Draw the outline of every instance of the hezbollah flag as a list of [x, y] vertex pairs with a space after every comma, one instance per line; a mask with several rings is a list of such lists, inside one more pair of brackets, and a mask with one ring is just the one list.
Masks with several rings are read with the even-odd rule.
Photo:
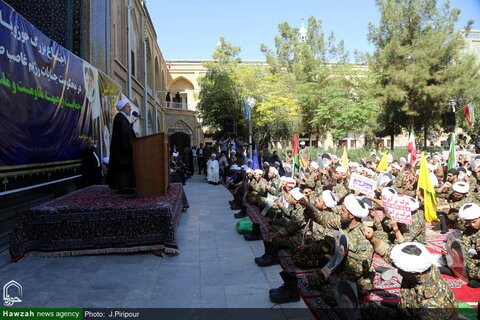
[[466, 117], [469, 124], [469, 125], [473, 125], [473, 124], [475, 121], [474, 109], [472, 105], [470, 104], [464, 106], [464, 109], [466, 113]]
[[456, 161], [455, 142], [455, 134], [453, 133], [450, 140], [450, 145], [448, 163], [448, 170], [449, 170], [456, 167]]
[[349, 168], [348, 163], [348, 159], [347, 152], [345, 144], [343, 147], [342, 164], [341, 166], [347, 169], [348, 170]]
[[424, 152], [422, 152], [421, 157], [419, 174], [418, 183], [418, 188], [424, 189], [423, 190], [424, 206], [424, 210], [425, 220], [429, 222], [434, 221], [439, 221], [436, 214], [436, 210], [437, 200], [435, 190], [433, 186], [432, 180], [431, 180], [425, 157]]
[[298, 142], [298, 135], [296, 134], [294, 134], [293, 139], [293, 153], [294, 157], [293, 162], [293, 173], [295, 174], [300, 170], [300, 166], [298, 150], [299, 145]]
[[385, 151], [385, 152], [382, 157], [377, 167], [377, 172], [386, 171], [388, 172], [388, 159], [387, 154], [388, 156], [388, 151]]

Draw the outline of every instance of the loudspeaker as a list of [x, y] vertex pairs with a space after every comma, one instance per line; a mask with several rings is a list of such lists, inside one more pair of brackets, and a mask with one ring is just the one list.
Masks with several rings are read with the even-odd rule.
[[233, 118], [225, 118], [224, 121], [224, 130], [226, 133], [227, 134], [236, 134], [235, 126], [235, 122]]
[[456, 117], [455, 112], [447, 112], [443, 114], [442, 119], [443, 125], [448, 127], [454, 127], [456, 124]]

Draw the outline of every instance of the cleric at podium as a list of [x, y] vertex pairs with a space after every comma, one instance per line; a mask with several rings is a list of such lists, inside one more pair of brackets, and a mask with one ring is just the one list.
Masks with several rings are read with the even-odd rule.
[[117, 103], [116, 108], [119, 111], [114, 118], [111, 143], [107, 182], [112, 189], [118, 189], [118, 193], [122, 194], [134, 192], [135, 184], [133, 164], [132, 144], [131, 140], [137, 137], [136, 136], [128, 117], [131, 115], [131, 108], [128, 99], [122, 99]]

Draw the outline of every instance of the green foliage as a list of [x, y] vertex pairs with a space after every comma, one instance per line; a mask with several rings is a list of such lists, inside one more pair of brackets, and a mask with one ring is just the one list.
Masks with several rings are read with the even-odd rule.
[[[458, 20], [459, 10], [450, 8], [448, 0], [442, 7], [437, 7], [437, 0], [376, 0], [381, 12], [380, 24], [376, 26], [370, 24], [368, 39], [377, 47], [374, 55], [369, 58], [370, 67], [375, 77], [375, 95], [379, 98], [381, 109], [379, 121], [385, 129], [379, 135], [398, 134], [404, 128], [410, 128], [413, 124], [416, 132], [425, 132], [420, 129], [438, 125], [441, 119], [441, 114], [448, 110], [448, 99], [454, 97], [468, 97], [469, 100], [475, 94], [471, 84], [478, 88], [480, 66], [471, 58], [461, 54], [463, 43], [463, 33], [454, 32], [454, 23]], [[471, 23], [466, 28], [467, 32]]]

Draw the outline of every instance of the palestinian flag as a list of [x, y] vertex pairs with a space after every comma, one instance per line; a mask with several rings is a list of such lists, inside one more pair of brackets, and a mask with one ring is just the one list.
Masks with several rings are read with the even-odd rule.
[[466, 113], [466, 117], [469, 124], [469, 125], [473, 125], [474, 121], [475, 123], [474, 109], [472, 105], [470, 104], [464, 106], [464, 109]]
[[412, 165], [415, 162], [417, 154], [415, 143], [414, 133], [413, 128], [412, 128], [410, 133], [407, 150], [408, 152], [408, 163]]
[[293, 173], [296, 174], [300, 169], [300, 164], [298, 150], [299, 149], [298, 134], [294, 134], [293, 139], [293, 153], [294, 157], [293, 164]]

